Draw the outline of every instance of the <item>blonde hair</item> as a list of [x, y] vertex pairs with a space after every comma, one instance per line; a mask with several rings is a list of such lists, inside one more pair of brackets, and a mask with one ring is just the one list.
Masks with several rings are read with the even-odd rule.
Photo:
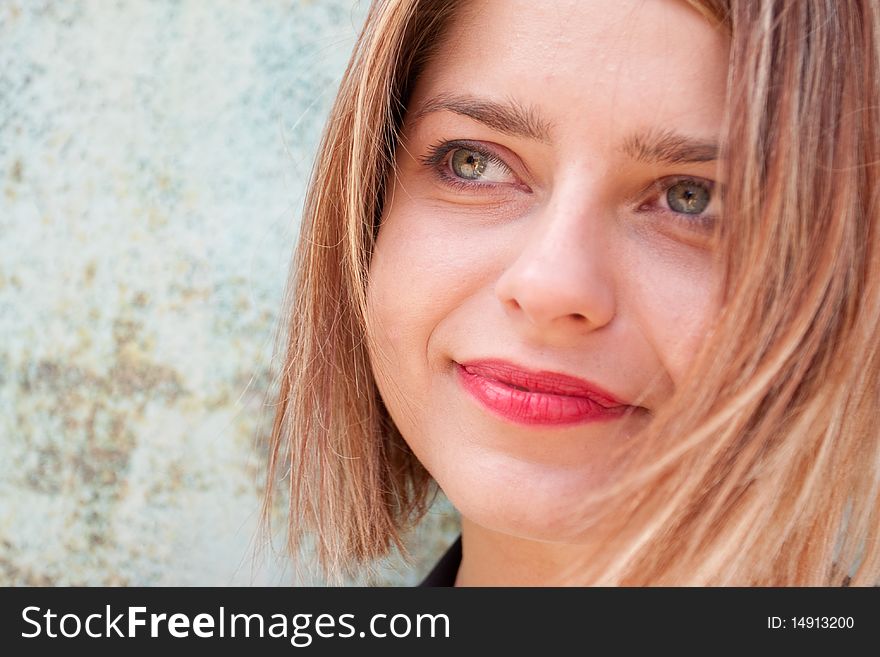
[[[723, 127], [726, 187], [718, 238], [723, 265], [722, 308], [693, 362], [689, 377], [647, 428], [629, 441], [627, 471], [598, 498], [587, 501], [614, 536], [589, 562], [573, 564], [563, 583], [646, 585], [872, 585], [880, 582], [880, 334], [880, 184], [880, 7], [871, 1], [688, 1], [730, 38], [727, 111]], [[460, 7], [446, 0], [376, 0], [371, 7], [334, 104], [313, 171], [282, 319], [282, 367], [270, 445], [263, 519], [267, 519], [278, 473], [287, 469], [289, 501], [288, 547], [294, 555], [306, 536], [315, 537], [315, 553], [325, 573], [334, 578], [369, 565], [395, 546], [407, 557], [403, 534], [423, 517], [436, 484], [414, 456], [387, 413], [373, 379], [366, 343], [366, 275], [409, 90]]]

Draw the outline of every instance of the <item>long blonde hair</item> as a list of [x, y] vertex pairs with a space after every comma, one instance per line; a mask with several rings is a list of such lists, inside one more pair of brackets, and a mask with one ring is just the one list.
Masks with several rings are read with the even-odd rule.
[[[874, 585], [880, 581], [880, 234], [880, 7], [871, 1], [687, 0], [731, 40], [724, 132], [726, 188], [718, 237], [724, 272], [722, 309], [695, 358], [687, 381], [630, 444], [627, 471], [601, 495], [601, 519], [614, 531], [601, 553], [573, 566], [562, 583], [649, 585]], [[288, 547], [294, 555], [307, 535], [315, 538], [315, 552], [325, 573], [334, 578], [368, 566], [395, 546], [407, 557], [404, 533], [421, 519], [437, 486], [412, 453], [383, 406], [367, 357], [366, 304], [367, 273], [388, 177], [410, 90], [460, 3], [443, 0], [375, 0], [340, 87], [314, 166], [282, 318], [279, 348], [283, 358], [270, 443], [264, 514], [267, 519], [279, 473], [289, 477]]]

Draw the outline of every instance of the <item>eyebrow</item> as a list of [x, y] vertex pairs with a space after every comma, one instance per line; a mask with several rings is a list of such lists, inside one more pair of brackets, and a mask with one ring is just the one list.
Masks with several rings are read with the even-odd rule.
[[655, 163], [674, 164], [712, 162], [718, 160], [720, 149], [717, 143], [686, 136], [669, 129], [648, 129], [635, 132], [623, 140], [620, 151], [635, 160], [651, 164]]
[[[426, 100], [414, 113], [411, 120], [415, 123], [433, 112], [449, 111], [472, 119], [502, 133], [546, 143], [550, 142], [551, 124], [541, 118], [537, 110], [511, 99], [501, 102], [468, 95], [443, 93]], [[619, 152], [635, 160], [650, 164], [677, 164], [710, 162], [718, 160], [720, 149], [717, 143], [684, 135], [669, 129], [648, 128], [635, 131], [622, 141]]]
[[490, 127], [499, 132], [514, 136], [545, 142], [550, 142], [550, 125], [539, 117], [536, 111], [511, 99], [502, 102], [478, 98], [470, 95], [440, 94], [424, 102], [415, 113], [412, 120], [416, 122], [431, 113], [445, 110], [471, 118]]

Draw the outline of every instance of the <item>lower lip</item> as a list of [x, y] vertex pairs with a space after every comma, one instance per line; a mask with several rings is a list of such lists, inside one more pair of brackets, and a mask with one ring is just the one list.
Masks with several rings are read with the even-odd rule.
[[464, 367], [456, 363], [458, 378], [465, 390], [486, 408], [502, 418], [518, 424], [527, 425], [569, 425], [611, 420], [620, 417], [633, 407], [626, 406], [606, 407], [584, 397], [528, 391], [515, 388], [500, 381], [468, 372]]

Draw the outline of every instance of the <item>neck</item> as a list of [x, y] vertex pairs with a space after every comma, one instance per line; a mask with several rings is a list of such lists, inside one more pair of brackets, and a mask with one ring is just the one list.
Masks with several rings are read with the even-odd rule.
[[518, 537], [487, 529], [462, 517], [462, 559], [455, 582], [455, 587], [480, 586], [561, 586], [567, 583], [562, 579], [563, 573], [570, 574], [573, 565], [583, 561], [589, 554], [589, 545], [538, 541]]

